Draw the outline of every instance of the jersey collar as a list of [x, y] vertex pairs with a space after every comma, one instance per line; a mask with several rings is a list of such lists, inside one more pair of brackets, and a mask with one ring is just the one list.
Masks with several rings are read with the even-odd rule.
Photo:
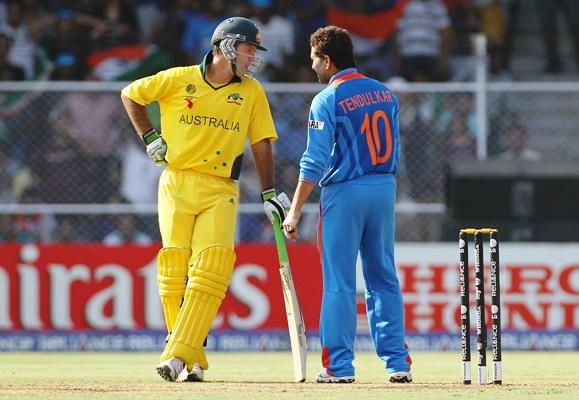
[[357, 74], [358, 72], [356, 68], [352, 67], [353, 68], [348, 68], [341, 70], [334, 75], [333, 75], [328, 84], [329, 85], [333, 85], [334, 81], [340, 78], [347, 78], [349, 74], [350, 75], [353, 74]]
[[214, 87], [207, 81], [206, 76], [207, 66], [211, 63], [213, 59], [213, 55], [212, 51], [209, 51], [204, 57], [204, 58], [201, 64], [200, 63], [200, 68], [202, 76], [206, 83], [210, 84], [209, 85], [215, 89], [218, 89], [231, 83], [236, 82], [241, 82], [241, 78], [234, 74], [234, 75], [230, 82], [222, 86], [216, 87]]

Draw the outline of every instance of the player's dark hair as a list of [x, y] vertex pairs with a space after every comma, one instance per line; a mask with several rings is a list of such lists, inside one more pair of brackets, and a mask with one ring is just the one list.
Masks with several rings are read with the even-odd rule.
[[315, 50], [315, 54], [320, 57], [328, 56], [335, 65], [340, 70], [347, 68], [355, 67], [355, 61], [352, 40], [347, 30], [336, 26], [327, 26], [318, 29], [310, 36], [310, 46]]

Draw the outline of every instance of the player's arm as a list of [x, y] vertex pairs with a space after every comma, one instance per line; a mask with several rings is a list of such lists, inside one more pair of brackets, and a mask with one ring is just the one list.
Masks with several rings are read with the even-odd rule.
[[289, 212], [283, 222], [284, 234], [289, 239], [295, 240], [298, 235], [298, 231], [297, 227], [301, 216], [303, 206], [306, 202], [313, 190], [315, 186], [311, 183], [304, 180], [299, 180], [296, 188]]
[[270, 139], [264, 139], [255, 143], [251, 147], [257, 174], [260, 181], [262, 191], [273, 188], [274, 184], [273, 167], [273, 158], [272, 145]]
[[139, 104], [127, 96], [123, 93], [121, 93], [121, 99], [130, 120], [138, 134], [146, 144], [146, 151], [148, 156], [158, 165], [165, 163], [165, 158], [167, 151], [167, 146], [164, 140], [158, 132], [154, 128], [150, 120], [147, 115], [146, 109], [144, 105]]
[[129, 118], [131, 122], [137, 133], [141, 136], [146, 132], [153, 128], [153, 126], [147, 115], [146, 107], [136, 102], [127, 96], [123, 93], [121, 93], [121, 100]]
[[264, 139], [255, 143], [251, 146], [257, 173], [260, 180], [262, 190], [261, 197], [264, 204], [264, 210], [270, 222], [274, 223], [274, 216], [277, 215], [280, 223], [284, 220], [290, 205], [289, 197], [284, 193], [277, 194], [274, 188], [274, 179], [273, 170], [274, 172], [272, 147], [270, 139]]
[[329, 163], [331, 151], [333, 144], [333, 134], [335, 127], [335, 121], [328, 105], [333, 103], [333, 97], [326, 98], [318, 95], [313, 100], [309, 115], [308, 126], [308, 140], [306, 149], [300, 161], [300, 174], [296, 189], [290, 209], [286, 218], [283, 223], [284, 233], [287, 238], [294, 240], [298, 237], [298, 232], [297, 227], [301, 216], [302, 208], [309, 197], [315, 186], [317, 186], [323, 174]]

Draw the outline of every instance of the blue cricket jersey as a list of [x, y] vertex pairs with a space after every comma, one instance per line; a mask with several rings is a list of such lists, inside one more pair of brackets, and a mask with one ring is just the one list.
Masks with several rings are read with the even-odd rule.
[[362, 175], [371, 174], [394, 174], [399, 170], [400, 141], [398, 121], [399, 104], [395, 95], [382, 83], [358, 73], [355, 68], [348, 68], [334, 75], [326, 88], [316, 95], [312, 102], [309, 114], [307, 147], [300, 161], [300, 180], [323, 186], [333, 183], [350, 180]]

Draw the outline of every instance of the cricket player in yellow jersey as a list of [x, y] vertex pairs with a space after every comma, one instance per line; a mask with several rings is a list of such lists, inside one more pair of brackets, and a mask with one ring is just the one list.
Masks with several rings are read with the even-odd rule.
[[[203, 344], [229, 285], [235, 261], [234, 233], [237, 214], [238, 186], [235, 180], [239, 177], [245, 142], [249, 139], [261, 185], [264, 208], [268, 218], [273, 222], [275, 213], [283, 220], [291, 202], [283, 192], [278, 195], [274, 189], [272, 143], [277, 137], [267, 98], [259, 82], [253, 78], [261, 63], [255, 50], [263, 50], [259, 30], [251, 20], [234, 16], [217, 25], [211, 40], [212, 49], [200, 65], [172, 68], [135, 81], [122, 90], [122, 102], [134, 127], [145, 143], [148, 156], [158, 164], [166, 165], [159, 182], [158, 203], [159, 224], [163, 247], [158, 254], [158, 285], [168, 332], [168, 340], [156, 371], [166, 380], [175, 382], [178, 378], [189, 381], [202, 381], [208, 365]], [[145, 105], [155, 101], [160, 105], [162, 134], [155, 130], [147, 116]]]

